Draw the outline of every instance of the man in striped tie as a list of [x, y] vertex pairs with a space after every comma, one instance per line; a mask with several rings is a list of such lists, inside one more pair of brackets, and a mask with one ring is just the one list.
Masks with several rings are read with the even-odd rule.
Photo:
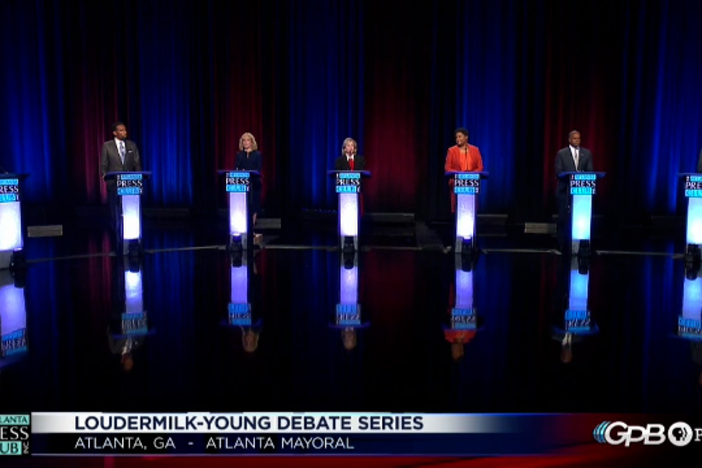
[[[593, 172], [593, 160], [591, 152], [587, 149], [580, 146], [581, 142], [581, 135], [579, 131], [574, 130], [569, 133], [568, 139], [569, 145], [558, 151], [555, 162], [555, 174], [557, 178], [562, 172]], [[568, 177], [562, 178], [562, 177], [557, 180], [556, 197], [558, 208], [557, 235], [560, 249], [564, 254], [569, 249], [570, 237], [570, 205], [569, 182]]]

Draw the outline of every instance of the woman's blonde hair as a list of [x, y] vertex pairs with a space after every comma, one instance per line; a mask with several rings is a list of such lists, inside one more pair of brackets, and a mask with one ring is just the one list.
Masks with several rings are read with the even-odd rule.
[[348, 137], [343, 141], [341, 150], [343, 156], [345, 149], [347, 143], [351, 142], [355, 145], [354, 146], [355, 149], [353, 154], [355, 155], [357, 153], [358, 149], [358, 145], [356, 141], [352, 138]]
[[243, 139], [246, 137], [250, 138], [252, 142], [252, 150], [258, 150], [258, 146], [255, 138], [251, 133], [247, 132], [240, 137], [239, 142], [239, 150], [242, 151], [244, 150], [243, 145]]

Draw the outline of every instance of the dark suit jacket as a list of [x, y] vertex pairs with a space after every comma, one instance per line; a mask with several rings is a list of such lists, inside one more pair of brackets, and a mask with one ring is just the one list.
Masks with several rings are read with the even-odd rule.
[[[579, 149], [579, 159], [578, 168], [576, 169], [570, 148], [569, 146], [558, 151], [555, 162], [555, 172], [556, 176], [563, 172], [572, 172], [576, 171], [589, 172], [593, 172], [593, 159], [590, 151], [581, 147]], [[559, 201], [563, 201], [568, 199], [568, 181], [559, 178], [557, 186], [556, 196]]]
[[125, 162], [123, 165], [114, 139], [103, 143], [101, 154], [101, 175], [104, 177], [108, 172], [131, 171], [142, 171], [142, 167], [138, 147], [132, 140], [125, 140]]
[[[342, 155], [335, 160], [334, 170], [351, 170], [348, 163], [346, 156]], [[365, 170], [365, 158], [356, 154], [354, 157], [354, 170]]]

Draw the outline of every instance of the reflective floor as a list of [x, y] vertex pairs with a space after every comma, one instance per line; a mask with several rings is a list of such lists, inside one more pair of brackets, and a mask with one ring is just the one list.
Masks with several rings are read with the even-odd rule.
[[551, 249], [552, 239], [501, 237], [480, 239], [484, 252], [475, 263], [464, 262], [443, 248], [424, 248], [412, 233], [369, 237], [362, 252], [345, 258], [334, 247], [333, 231], [266, 235], [265, 246], [252, 257], [233, 260], [224, 248], [218, 229], [198, 230], [181, 225], [148, 228], [143, 260], [131, 263], [110, 255], [110, 236], [100, 228], [77, 228], [60, 238], [28, 239], [26, 249], [30, 263], [24, 279], [0, 271], [0, 323], [2, 334], [2, 358], [0, 362], [0, 411], [336, 411], [499, 412], [698, 412], [702, 410], [700, 313], [702, 309], [702, 276], [686, 270], [673, 241], [642, 239], [633, 251], [601, 250], [586, 264], [568, 261]]

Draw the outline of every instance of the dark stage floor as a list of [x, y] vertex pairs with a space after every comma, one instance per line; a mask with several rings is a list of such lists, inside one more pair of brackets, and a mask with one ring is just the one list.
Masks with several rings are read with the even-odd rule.
[[[407, 227], [369, 233], [357, 258], [346, 258], [348, 269], [335, 246], [333, 228], [267, 232], [264, 248], [241, 267], [233, 266], [218, 231], [171, 225], [146, 228], [146, 252], [139, 266], [110, 255], [109, 235], [99, 228], [69, 228], [63, 237], [27, 239], [26, 252], [30, 261], [22, 289], [17, 289], [9, 274], [1, 274], [3, 358], [0, 362], [0, 411], [275, 411], [552, 412], [701, 412], [702, 342], [693, 340], [702, 307], [700, 282], [687, 280], [679, 243], [646, 237], [637, 238], [626, 251], [618, 241], [598, 240], [589, 266], [572, 264], [552, 249], [556, 243], [548, 236], [505, 235], [479, 238], [484, 252], [469, 270], [444, 248], [446, 234], [429, 227]], [[678, 336], [679, 316], [687, 318], [687, 337]]]

